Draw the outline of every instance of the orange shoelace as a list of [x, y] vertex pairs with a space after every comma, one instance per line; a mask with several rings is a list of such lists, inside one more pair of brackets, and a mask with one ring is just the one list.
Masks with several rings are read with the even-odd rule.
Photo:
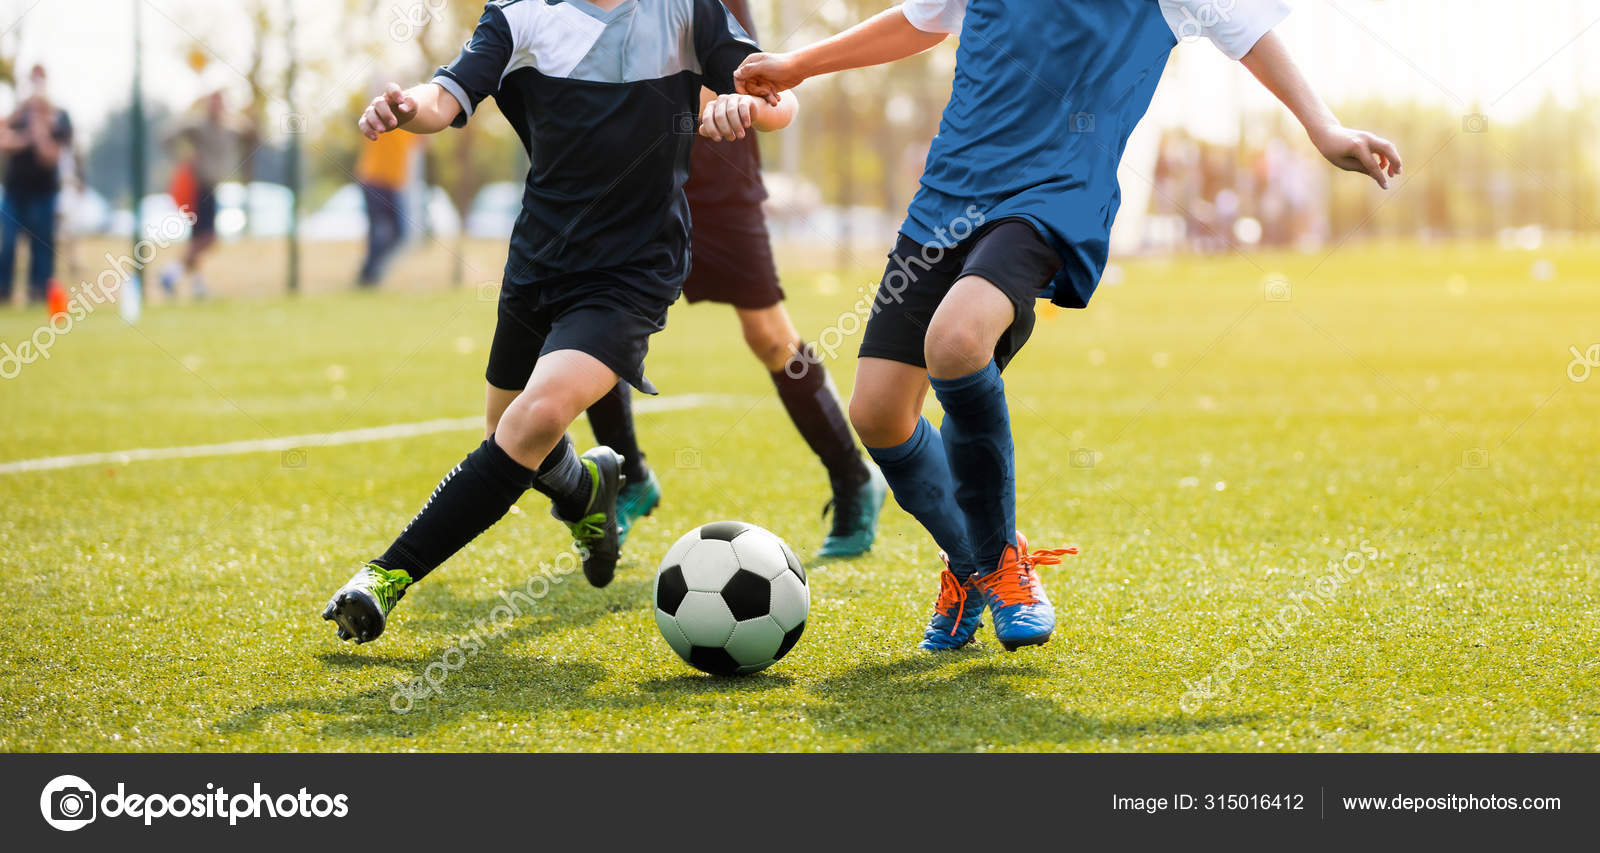
[[1032, 565], [1056, 565], [1063, 561], [1059, 558], [1064, 555], [1075, 555], [1079, 553], [1076, 547], [1055, 549], [1043, 549], [1032, 552], [1023, 558]]
[[1033, 590], [1038, 581], [1034, 567], [1038, 565], [1053, 565], [1061, 563], [1061, 556], [1079, 553], [1077, 548], [1043, 549], [1028, 553], [1009, 548], [999, 567], [994, 571], [973, 579], [987, 595], [998, 599], [1006, 606], [1037, 603], [1038, 599]]
[[967, 595], [966, 585], [949, 570], [945, 569], [940, 576], [940, 587], [935, 609], [938, 613], [951, 615], [953, 622], [949, 634], [954, 635], [958, 630]]

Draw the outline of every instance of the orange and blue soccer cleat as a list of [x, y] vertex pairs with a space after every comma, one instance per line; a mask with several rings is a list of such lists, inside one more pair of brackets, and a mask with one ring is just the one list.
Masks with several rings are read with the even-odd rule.
[[981, 617], [984, 605], [984, 596], [972, 583], [971, 578], [961, 579], [950, 570], [948, 556], [941, 550], [940, 557], [945, 567], [940, 576], [940, 587], [934, 611], [918, 648], [928, 651], [947, 651], [961, 648], [972, 641], [977, 630], [982, 627]]
[[1023, 646], [1043, 644], [1048, 641], [1056, 623], [1054, 610], [1035, 570], [1036, 565], [1059, 564], [1061, 555], [1078, 553], [1076, 548], [1040, 550], [1029, 554], [1025, 538], [1018, 532], [1016, 545], [1007, 545], [997, 569], [972, 577], [972, 583], [981, 593], [993, 617], [996, 637], [1008, 652]]

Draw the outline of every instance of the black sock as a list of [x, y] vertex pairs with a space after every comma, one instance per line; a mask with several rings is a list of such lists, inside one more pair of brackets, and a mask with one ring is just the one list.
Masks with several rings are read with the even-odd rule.
[[638, 444], [631, 406], [631, 390], [625, 381], [619, 381], [616, 386], [587, 410], [589, 422], [597, 443], [609, 447], [623, 456], [622, 474], [629, 482], [636, 483], [644, 482], [648, 477], [648, 470], [643, 453]]
[[788, 414], [802, 436], [827, 469], [835, 493], [859, 487], [871, 477], [857, 446], [828, 374], [819, 357], [810, 345], [802, 343], [800, 349], [782, 370], [772, 372], [771, 377]]
[[373, 562], [387, 569], [402, 569], [418, 581], [499, 520], [534, 482], [535, 473], [516, 462], [491, 437], [470, 454], [440, 482], [422, 509], [383, 555]]
[[588, 468], [583, 465], [576, 452], [571, 437], [565, 435], [541, 464], [531, 486], [551, 499], [559, 517], [571, 521], [579, 520], [588, 508], [592, 483]]

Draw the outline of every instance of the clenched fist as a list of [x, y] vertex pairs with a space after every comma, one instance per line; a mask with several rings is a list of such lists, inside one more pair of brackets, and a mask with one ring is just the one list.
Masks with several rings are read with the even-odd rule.
[[380, 134], [398, 129], [417, 116], [417, 105], [415, 99], [401, 88], [398, 84], [392, 82], [387, 85], [383, 94], [373, 99], [367, 107], [358, 122], [359, 129], [370, 140], [376, 140]]

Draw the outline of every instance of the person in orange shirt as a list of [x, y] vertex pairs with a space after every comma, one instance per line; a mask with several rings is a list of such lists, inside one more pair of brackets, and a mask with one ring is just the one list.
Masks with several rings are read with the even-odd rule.
[[402, 194], [409, 178], [412, 153], [421, 138], [417, 135], [390, 133], [368, 142], [363, 146], [356, 165], [356, 177], [363, 191], [369, 224], [367, 253], [359, 273], [358, 282], [361, 287], [374, 287], [380, 283], [384, 271], [404, 238], [402, 208], [404, 201]]

